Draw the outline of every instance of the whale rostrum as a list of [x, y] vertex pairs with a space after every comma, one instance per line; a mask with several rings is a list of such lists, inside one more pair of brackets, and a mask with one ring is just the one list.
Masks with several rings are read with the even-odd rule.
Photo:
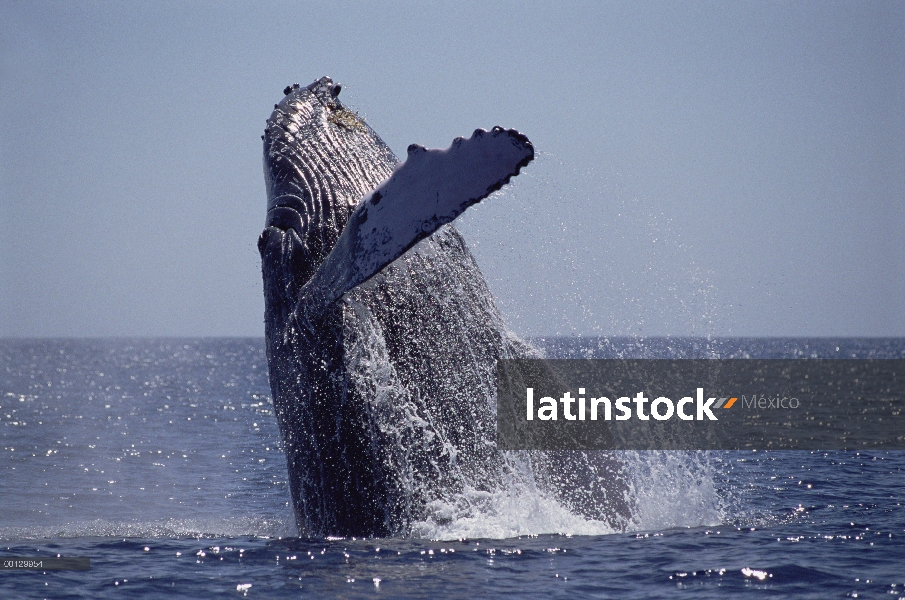
[[495, 446], [495, 368], [498, 359], [539, 356], [507, 329], [471, 253], [450, 221], [503, 186], [535, 157], [529, 138], [512, 129], [476, 130], [469, 139], [457, 138], [447, 150], [430, 150], [412, 144], [402, 164], [365, 121], [338, 100], [340, 86], [325, 76], [306, 87], [290, 85], [268, 120], [264, 135], [264, 171], [268, 202], [265, 228], [258, 242], [264, 279], [266, 348], [272, 395], [286, 457], [293, 508], [301, 535], [408, 535], [421, 523], [468, 515], [473, 494], [490, 494], [513, 482], [555, 488], [554, 495], [580, 512], [618, 524], [628, 517], [622, 491], [614, 494], [622, 475], [609, 463], [580, 458], [582, 490], [570, 491], [557, 457], [500, 452]]

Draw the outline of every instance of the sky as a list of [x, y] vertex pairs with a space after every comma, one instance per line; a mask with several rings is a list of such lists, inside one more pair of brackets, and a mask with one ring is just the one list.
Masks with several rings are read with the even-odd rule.
[[905, 2], [234, 2], [0, 2], [0, 336], [262, 336], [264, 308], [257, 241], [266, 214], [260, 134], [284, 86], [329, 76], [343, 84], [342, 100], [363, 116], [399, 156], [410, 143], [446, 148], [455, 137], [497, 125], [525, 132], [537, 148], [537, 158], [509, 187], [470, 209], [457, 221], [510, 325], [522, 335], [682, 336], [905, 336]]

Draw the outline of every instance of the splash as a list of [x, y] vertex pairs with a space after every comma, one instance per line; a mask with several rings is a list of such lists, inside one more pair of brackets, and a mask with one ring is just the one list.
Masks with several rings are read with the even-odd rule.
[[[468, 488], [446, 500], [437, 500], [429, 504], [427, 518], [413, 524], [412, 537], [445, 540], [472, 538], [502, 539], [528, 535], [558, 534], [575, 535], [605, 535], [624, 532], [651, 531], [720, 525], [731, 518], [727, 493], [718, 486], [724, 462], [715, 453], [648, 451], [618, 453], [627, 475], [632, 516], [621, 528], [608, 521], [589, 518], [538, 486], [532, 478], [510, 479], [502, 489], [492, 492]], [[510, 460], [516, 462], [522, 458], [511, 452]]]
[[628, 451], [623, 453], [623, 460], [631, 474], [634, 513], [627, 529], [633, 531], [645, 531], [717, 525], [726, 522], [729, 513], [725, 496], [718, 486], [719, 475], [722, 463], [714, 453], [703, 452], [655, 451]]

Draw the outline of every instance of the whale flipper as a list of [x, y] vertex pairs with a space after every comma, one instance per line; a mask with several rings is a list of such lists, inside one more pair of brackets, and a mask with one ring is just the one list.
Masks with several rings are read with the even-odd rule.
[[366, 281], [417, 243], [454, 219], [470, 206], [480, 201], [504, 185], [535, 157], [533, 147], [527, 137], [515, 130], [496, 127], [489, 132], [478, 128], [469, 139], [457, 138], [447, 150], [429, 149], [415, 145], [409, 146], [407, 160], [396, 167], [391, 176], [361, 200], [351, 215], [336, 245], [301, 291], [298, 306], [310, 314], [316, 314], [341, 297], [344, 293]]

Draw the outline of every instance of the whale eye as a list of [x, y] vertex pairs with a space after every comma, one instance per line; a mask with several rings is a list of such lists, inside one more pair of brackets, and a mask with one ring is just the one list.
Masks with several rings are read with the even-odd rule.
[[331, 87], [331, 94], [334, 98], [338, 97], [339, 93], [341, 92], [342, 86], [340, 83], [337, 83]]

